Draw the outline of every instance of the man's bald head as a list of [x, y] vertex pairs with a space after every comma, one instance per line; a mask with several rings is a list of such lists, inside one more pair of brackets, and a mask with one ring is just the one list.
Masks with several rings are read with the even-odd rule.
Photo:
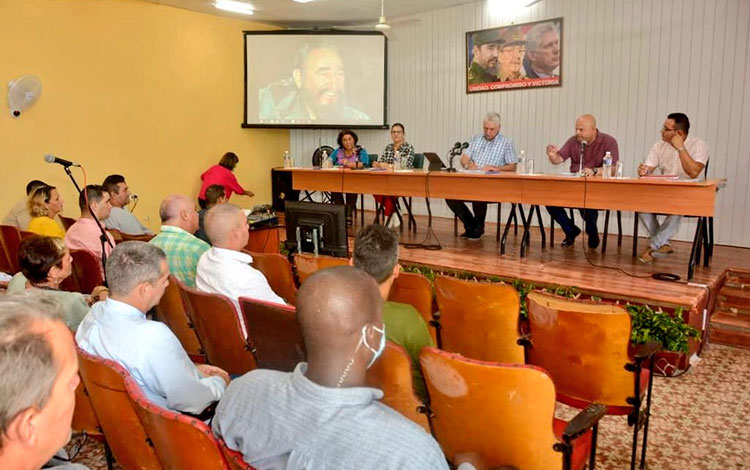
[[192, 234], [198, 229], [198, 217], [195, 209], [195, 205], [191, 199], [183, 195], [169, 195], [162, 202], [159, 209], [159, 214], [163, 225], [176, 226]]
[[585, 140], [589, 145], [596, 139], [597, 133], [597, 125], [595, 117], [590, 114], [585, 114], [578, 117], [575, 124], [576, 139], [580, 142]]
[[302, 331], [309, 357], [327, 350], [332, 354], [340, 353], [350, 357], [359, 339], [363, 326], [369, 324], [379, 328], [382, 323], [382, 298], [377, 284], [371, 276], [361, 269], [349, 266], [339, 266], [319, 271], [307, 278], [300, 288], [297, 295], [297, 319]]
[[213, 246], [223, 248], [239, 251], [247, 244], [248, 233], [247, 220], [241, 208], [231, 204], [219, 204], [209, 209], [204, 218], [204, 227], [207, 235]]

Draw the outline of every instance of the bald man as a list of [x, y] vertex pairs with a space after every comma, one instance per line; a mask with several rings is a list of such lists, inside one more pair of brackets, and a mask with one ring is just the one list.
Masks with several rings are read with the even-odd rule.
[[213, 433], [223, 438], [230, 448], [240, 451], [248, 464], [260, 469], [391, 469], [447, 469], [446, 460], [434, 439], [419, 426], [378, 401], [383, 395], [383, 391], [365, 386], [365, 373], [385, 348], [385, 329], [381, 313], [383, 301], [376, 281], [364, 271], [350, 266], [341, 266], [318, 271], [304, 282], [297, 294], [297, 318], [305, 343], [308, 362], [300, 362], [292, 373], [257, 369], [232, 382], [218, 407], [213, 422]]
[[196, 272], [199, 259], [211, 247], [205, 242], [192, 235], [198, 228], [198, 215], [194, 204], [191, 199], [183, 195], [170, 195], [162, 201], [159, 212], [162, 223], [159, 234], [150, 240], [150, 243], [162, 249], [166, 254], [170, 273], [186, 285], [190, 287], [195, 287]]
[[238, 318], [246, 337], [244, 316], [239, 314], [240, 310], [238, 298], [244, 297], [276, 303], [285, 304], [285, 300], [274, 292], [263, 273], [250, 265], [253, 261], [252, 256], [242, 251], [247, 244], [249, 235], [247, 219], [241, 208], [231, 204], [218, 204], [207, 212], [204, 219], [205, 231], [213, 246], [202, 255], [198, 263], [196, 278], [196, 286], [200, 291], [224, 295], [233, 302], [238, 313]]
[[[613, 166], [619, 160], [618, 144], [613, 137], [598, 130], [595, 117], [590, 114], [584, 114], [577, 119], [575, 125], [575, 135], [569, 138], [561, 149], [551, 144], [547, 146], [546, 151], [550, 162], [555, 165], [561, 164], [566, 160], [570, 160], [570, 173], [578, 173], [582, 154], [583, 160], [581, 175], [587, 177], [600, 175], [604, 157], [607, 152], [611, 153]], [[565, 238], [561, 245], [564, 247], [573, 246], [576, 238], [581, 232], [567, 213], [563, 207], [548, 206], [547, 210], [554, 219], [561, 227], [565, 233]], [[588, 247], [595, 250], [600, 242], [597, 226], [598, 211], [580, 209], [581, 214], [585, 221], [585, 227], [588, 238]]]

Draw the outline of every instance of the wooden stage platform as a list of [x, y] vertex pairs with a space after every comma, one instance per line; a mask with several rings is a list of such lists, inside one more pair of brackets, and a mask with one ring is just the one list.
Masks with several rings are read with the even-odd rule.
[[[710, 315], [713, 309], [717, 292], [728, 269], [750, 270], [750, 249], [716, 245], [710, 267], [696, 266], [693, 280], [689, 284], [685, 281], [691, 242], [672, 242], [675, 252], [646, 266], [632, 256], [632, 237], [624, 235], [622, 245], [618, 247], [616, 234], [609, 233], [607, 252], [603, 256], [600, 250], [589, 250], [586, 246], [584, 236], [579, 236], [574, 247], [563, 248], [558, 245], [565, 238], [559, 228], [555, 235], [556, 246], [542, 248], [539, 230], [533, 226], [529, 253], [523, 259], [519, 256], [522, 226], [516, 236], [510, 230], [505, 255], [500, 255], [499, 245], [495, 237], [496, 224], [487, 222], [485, 235], [478, 241], [468, 240], [453, 235], [453, 219], [437, 218], [433, 219], [433, 230], [443, 249], [437, 251], [418, 248], [401, 247], [400, 258], [402, 263], [426, 265], [438, 269], [474, 272], [481, 275], [496, 276], [506, 279], [519, 279], [539, 285], [558, 285], [578, 288], [580, 292], [608, 299], [615, 299], [671, 308], [682, 306], [690, 312], [690, 324], [703, 328], [703, 308]], [[427, 216], [417, 216], [417, 234], [409, 232], [405, 225], [401, 234], [401, 244], [424, 242], [427, 226]], [[660, 281], [650, 277], [657, 272], [675, 273], [682, 278], [677, 282]], [[374, 213], [365, 211], [365, 223], [373, 221]], [[639, 249], [646, 248], [647, 238], [639, 237]], [[358, 227], [354, 225], [348, 234], [352, 237]], [[350, 251], [354, 241], [350, 238]]]

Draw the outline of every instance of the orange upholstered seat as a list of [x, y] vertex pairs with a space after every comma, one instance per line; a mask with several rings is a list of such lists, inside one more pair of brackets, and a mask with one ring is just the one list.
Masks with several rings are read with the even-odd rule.
[[[643, 451], [640, 464], [645, 465], [651, 383], [651, 374], [646, 359], [659, 348], [658, 343], [644, 348], [634, 355], [630, 346], [631, 320], [626, 310], [618, 305], [572, 300], [538, 292], [530, 292], [527, 298], [530, 330], [529, 338], [526, 342], [528, 363], [544, 368], [552, 376], [557, 392], [558, 401], [581, 409], [591, 403], [599, 403], [607, 406], [609, 414], [628, 414], [629, 424], [640, 423], [634, 427], [631, 468], [635, 468], [639, 425], [644, 427]], [[647, 402], [645, 410], [640, 409], [645, 397]]]
[[440, 317], [442, 349], [474, 359], [510, 363], [524, 363], [524, 349], [517, 344], [518, 337], [519, 295], [513, 287], [501, 284], [484, 282], [465, 281], [450, 277], [438, 276], [435, 281], [435, 288]]
[[296, 287], [294, 283], [294, 278], [291, 265], [285, 256], [277, 253], [262, 253], [248, 252], [253, 258], [253, 267], [263, 273], [273, 291], [291, 305], [296, 304]]
[[433, 318], [433, 297], [432, 288], [427, 278], [420, 274], [412, 273], [400, 273], [393, 283], [388, 300], [412, 305], [420, 314], [428, 325], [428, 329], [435, 344], [441, 344], [438, 341], [439, 331]]
[[182, 283], [171, 274], [168, 280], [168, 285], [156, 308], [156, 319], [166, 324], [179, 340], [185, 350], [194, 362], [205, 362], [205, 354], [202, 347], [194, 327], [187, 314], [185, 306], [187, 299], [183, 299], [180, 286]]
[[9, 225], [0, 225], [0, 236], [4, 249], [5, 249], [6, 259], [10, 267], [10, 273], [13, 274], [20, 271], [18, 255], [18, 250], [21, 240], [21, 234], [17, 227]]
[[119, 464], [123, 469], [159, 470], [163, 468], [147, 438], [146, 433], [128, 397], [125, 387], [125, 380], [130, 376], [123, 368], [113, 361], [108, 360], [89, 354], [78, 347], [79, 371], [97, 417], [112, 453]]
[[85, 250], [71, 250], [70, 253], [73, 259], [71, 275], [62, 282], [61, 286], [65, 291], [78, 292], [85, 294], [90, 294], [95, 287], [103, 285], [103, 279], [101, 273], [101, 260], [90, 252]]
[[430, 432], [428, 420], [422, 403], [414, 393], [411, 369], [411, 359], [402, 346], [388, 341], [382, 356], [367, 370], [366, 381], [367, 386], [381, 389], [385, 394], [381, 402], [398, 411], [403, 415], [421, 426], [428, 432]]
[[336, 266], [348, 265], [350, 261], [346, 258], [340, 258], [322, 255], [314, 255], [302, 253], [303, 254], [297, 253], [294, 256], [294, 262], [298, 281], [301, 286], [305, 279], [318, 270]]
[[186, 299], [187, 312], [195, 328], [204, 350], [208, 362], [225, 370], [231, 375], [240, 375], [257, 368], [257, 362], [247, 343], [243, 333], [238, 314], [233, 303], [223, 295], [201, 292], [183, 285], [179, 285]]
[[592, 429], [604, 412], [604, 406], [595, 406], [578, 416], [569, 424], [554, 419], [555, 401], [555, 387], [547, 372], [535, 367], [519, 364], [503, 364], [473, 360], [433, 348], [423, 348], [420, 360], [430, 396], [430, 409], [433, 432], [449, 460], [454, 461], [459, 454], [478, 453], [489, 468], [508, 467], [527, 470], [570, 469], [583, 469], [592, 447]]
[[259, 367], [289, 372], [293, 370], [298, 363], [306, 359], [305, 344], [299, 327], [296, 320], [296, 311], [294, 307], [242, 297], [239, 301], [248, 331], [248, 344], [255, 354]]

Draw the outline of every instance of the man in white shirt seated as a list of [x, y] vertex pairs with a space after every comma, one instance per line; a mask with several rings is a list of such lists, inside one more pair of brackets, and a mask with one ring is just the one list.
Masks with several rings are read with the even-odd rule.
[[[708, 145], [702, 140], [688, 135], [690, 127], [689, 117], [682, 113], [673, 113], [668, 115], [661, 129], [662, 140], [654, 144], [645, 161], [638, 166], [638, 176], [647, 176], [657, 169], [664, 175], [677, 175], [681, 179], [694, 179], [700, 177], [709, 158]], [[643, 263], [650, 263], [657, 257], [666, 255], [673, 252], [669, 241], [679, 228], [682, 215], [667, 215], [660, 225], [655, 213], [640, 213], [639, 218], [651, 236], [648, 248], [637, 258]]]
[[221, 397], [229, 381], [228, 373], [217, 367], [193, 364], [177, 338], [165, 324], [146, 319], [145, 313], [158, 303], [167, 285], [169, 272], [164, 252], [156, 246], [143, 242], [132, 241], [118, 244], [107, 261], [107, 276], [109, 287], [109, 297], [106, 301], [95, 304], [79, 326], [76, 337], [79, 347], [92, 354], [117, 362], [131, 374], [148, 398], [155, 404], [172, 410], [198, 415]]
[[67, 231], [65, 237], [65, 245], [72, 250], [85, 250], [91, 252], [99, 261], [102, 275], [104, 279], [104, 267], [102, 263], [102, 246], [108, 257], [115, 245], [115, 241], [112, 235], [105, 230], [107, 241], [102, 243], [100, 228], [92, 214], [96, 215], [99, 223], [104, 224], [109, 217], [111, 211], [110, 196], [101, 185], [88, 185], [79, 196], [79, 207], [81, 211], [81, 216]]
[[131, 212], [125, 209], [130, 200], [131, 194], [128, 186], [123, 176], [115, 174], [107, 177], [101, 185], [108, 191], [111, 197], [112, 210], [110, 215], [105, 224], [107, 228], [114, 229], [126, 234], [135, 235], [154, 234], [150, 230], [143, 225]]
[[246, 462], [258, 469], [360, 469], [440, 470], [449, 468], [437, 442], [419, 426], [379, 401], [383, 396], [383, 391], [365, 386], [365, 372], [383, 352], [386, 342], [382, 311], [383, 301], [376, 281], [366, 272], [350, 266], [340, 266], [319, 271], [308, 278], [297, 293], [297, 318], [305, 343], [308, 361], [299, 363], [293, 373], [256, 369], [233, 381], [219, 404], [212, 424], [215, 435], [223, 438], [229, 447], [242, 453]]
[[243, 331], [246, 336], [244, 316], [239, 314], [240, 310], [238, 297], [246, 297], [285, 305], [285, 300], [274, 292], [262, 272], [252, 267], [252, 256], [241, 251], [247, 244], [249, 236], [247, 219], [242, 209], [231, 204], [219, 204], [210, 209], [206, 214], [204, 222], [206, 232], [213, 247], [202, 255], [197, 265], [196, 286], [199, 291], [224, 295], [234, 302]]

